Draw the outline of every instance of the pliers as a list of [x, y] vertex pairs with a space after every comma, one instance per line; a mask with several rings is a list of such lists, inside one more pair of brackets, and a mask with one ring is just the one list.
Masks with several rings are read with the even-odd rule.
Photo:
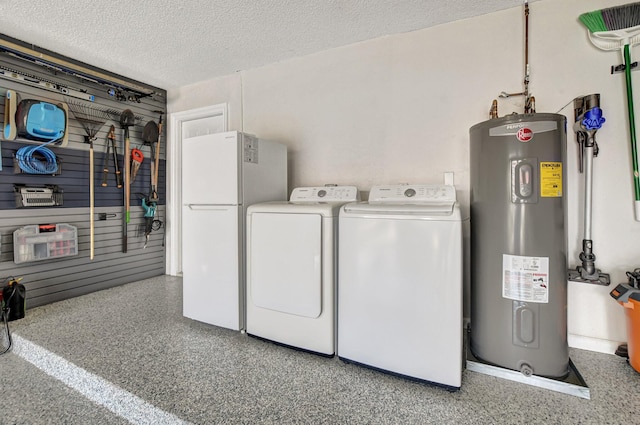
[[115, 137], [115, 129], [114, 125], [111, 125], [109, 132], [107, 136], [108, 141], [106, 145], [106, 150], [104, 158], [103, 172], [103, 176], [101, 185], [104, 187], [108, 187], [107, 180], [109, 169], [109, 152], [111, 148], [112, 154], [115, 170], [116, 179], [116, 183], [118, 188], [123, 188], [123, 181], [121, 172], [119, 167], [118, 160]]

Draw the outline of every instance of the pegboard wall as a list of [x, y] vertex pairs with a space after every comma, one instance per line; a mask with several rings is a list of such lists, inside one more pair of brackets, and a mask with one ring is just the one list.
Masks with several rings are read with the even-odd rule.
[[[143, 128], [151, 121], [164, 123], [166, 119], [166, 91], [109, 72], [5, 36], [0, 34], [0, 99], [6, 107], [0, 109], [0, 122], [11, 122], [12, 111], [8, 108], [8, 97], [17, 96], [17, 101], [32, 99], [58, 105], [76, 104], [106, 112], [105, 122], [99, 126], [94, 142], [94, 168], [90, 169], [90, 152], [85, 129], [72, 110], [67, 111], [66, 143], [55, 142], [47, 146], [55, 155], [60, 168], [55, 174], [31, 174], [23, 171], [15, 159], [16, 153], [22, 147], [40, 145], [44, 142], [20, 136], [7, 138], [8, 130], [0, 135], [1, 168], [0, 179], [0, 278], [11, 276], [22, 277], [27, 290], [27, 306], [35, 306], [165, 273], [164, 235], [166, 126], [162, 125], [159, 144], [143, 141]], [[16, 264], [14, 260], [13, 232], [25, 226], [65, 223], [78, 228], [78, 255], [36, 262]], [[124, 174], [124, 130], [120, 124], [120, 114], [128, 108], [136, 119], [129, 129], [131, 147], [140, 150], [145, 157], [131, 185], [130, 207], [131, 218], [127, 228], [128, 239], [127, 252], [123, 252], [124, 190], [116, 186], [114, 163], [110, 152], [106, 185], [102, 185], [109, 130], [114, 125], [119, 167]], [[159, 146], [158, 197], [155, 219], [157, 229], [152, 232], [145, 247], [143, 197], [148, 197], [151, 189], [151, 165], [155, 146]], [[16, 201], [21, 187], [49, 190], [53, 187], [60, 193], [62, 202], [56, 205], [26, 206]], [[94, 173], [94, 258], [90, 260], [90, 173]]]

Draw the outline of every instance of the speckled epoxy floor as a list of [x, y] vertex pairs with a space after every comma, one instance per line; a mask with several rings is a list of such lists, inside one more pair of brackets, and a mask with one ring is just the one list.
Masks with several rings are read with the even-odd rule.
[[[26, 318], [10, 324], [17, 339], [15, 352], [0, 357], [0, 424], [111, 424], [130, 423], [126, 418], [87, 398], [82, 391], [70, 388], [19, 355], [32, 342], [179, 420], [200, 424], [531, 424], [638, 424], [637, 411], [640, 405], [640, 376], [624, 360], [616, 356], [571, 349], [571, 358], [591, 388], [591, 401], [469, 371], [464, 371], [461, 391], [454, 393], [341, 362], [285, 348], [235, 332], [183, 319], [181, 312], [181, 279], [163, 276], [28, 310]], [[159, 423], [150, 417], [136, 423]]]

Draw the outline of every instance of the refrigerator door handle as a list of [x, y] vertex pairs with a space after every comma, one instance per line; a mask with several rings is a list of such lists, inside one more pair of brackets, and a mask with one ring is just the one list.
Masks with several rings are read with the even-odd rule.
[[225, 211], [229, 209], [231, 207], [237, 207], [238, 205], [229, 204], [219, 205], [194, 204], [186, 204], [185, 206], [192, 210], [212, 210]]

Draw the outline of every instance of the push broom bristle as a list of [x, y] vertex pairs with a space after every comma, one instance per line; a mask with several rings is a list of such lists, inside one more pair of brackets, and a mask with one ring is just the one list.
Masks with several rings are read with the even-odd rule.
[[579, 20], [585, 25], [590, 32], [596, 32], [607, 31], [608, 29], [606, 25], [601, 10], [585, 13], [579, 16]]
[[586, 13], [579, 16], [579, 20], [587, 27], [590, 32], [599, 32], [620, 30], [633, 27], [640, 25], [640, 2], [609, 8]]
[[603, 17], [608, 30], [619, 30], [629, 28], [640, 25], [640, 2], [638, 2], [616, 7], [607, 8], [602, 10]]

